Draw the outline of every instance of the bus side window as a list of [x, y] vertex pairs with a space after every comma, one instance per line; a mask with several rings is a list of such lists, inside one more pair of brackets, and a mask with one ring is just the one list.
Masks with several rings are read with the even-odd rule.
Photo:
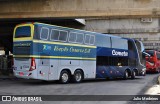
[[77, 33], [76, 36], [76, 42], [79, 43], [83, 43], [83, 37], [85, 35], [81, 33]]
[[85, 36], [85, 44], [89, 44], [90, 40], [90, 36], [91, 35], [87, 34]]
[[85, 44], [92, 45], [94, 45], [95, 40], [95, 36], [93, 35], [86, 34], [85, 37]]
[[96, 42], [95, 42], [97, 46], [102, 47], [106, 47], [111, 48], [111, 40], [109, 36], [97, 36], [96, 38]]
[[128, 49], [128, 45], [127, 40], [113, 37], [111, 38], [112, 42], [112, 48], [123, 49], [129, 50]]
[[40, 33], [40, 39], [43, 40], [47, 40], [48, 38], [49, 32], [49, 28], [43, 27], [42, 26]]
[[64, 41], [65, 42], [66, 41], [68, 36], [68, 32], [66, 31], [60, 31], [59, 38], [58, 40], [60, 41]]
[[91, 35], [90, 40], [90, 45], [94, 45], [95, 40], [95, 36], [93, 35]]
[[70, 32], [69, 37], [69, 42], [71, 42], [75, 43], [76, 39], [76, 33], [72, 32]]
[[54, 41], [55, 39], [57, 41], [59, 38], [59, 31], [54, 29], [52, 29], [51, 32], [50, 36], [50, 40]]
[[68, 36], [68, 32], [66, 31], [59, 30], [53, 29], [51, 30], [50, 39], [52, 41], [64, 41], [65, 42], [66, 41]]

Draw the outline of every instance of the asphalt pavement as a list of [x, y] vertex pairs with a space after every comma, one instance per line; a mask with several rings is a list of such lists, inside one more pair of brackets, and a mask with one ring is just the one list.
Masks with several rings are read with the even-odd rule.
[[[157, 81], [159, 74], [146, 74], [148, 75], [144, 77], [142, 76], [138, 77], [134, 80], [130, 79], [126, 80], [120, 79], [113, 79], [111, 80], [107, 79], [87, 80], [80, 83], [59, 84], [57, 81], [47, 82], [36, 80], [28, 80], [13, 78], [3, 79], [3, 81], [0, 77], [0, 94], [3, 95], [160, 95], [159, 91], [155, 92], [155, 87], [158, 91], [160, 89], [158, 87], [156, 88], [157, 84]], [[25, 104], [35, 103], [38, 104], [94, 104], [138, 104], [136, 103], [143, 104], [160, 104], [160, 102], [154, 101], [138, 101], [134, 102], [124, 101], [85, 101], [56, 101], [52, 102], [48, 101], [43, 101], [45, 102], [24, 102], [22, 103]], [[21, 104], [22, 102], [11, 102], [8, 104]], [[6, 104], [6, 102], [0, 102], [0, 104]]]

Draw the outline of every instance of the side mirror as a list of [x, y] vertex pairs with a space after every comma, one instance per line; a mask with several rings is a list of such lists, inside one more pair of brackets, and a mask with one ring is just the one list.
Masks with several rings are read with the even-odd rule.
[[142, 53], [145, 57], [146, 56], [150, 57], [151, 55], [143, 51]]

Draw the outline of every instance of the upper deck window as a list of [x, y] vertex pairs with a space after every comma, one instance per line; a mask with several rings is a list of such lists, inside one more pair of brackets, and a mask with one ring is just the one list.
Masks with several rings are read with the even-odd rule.
[[57, 30], [53, 30], [52, 28], [50, 36], [51, 41], [52, 40], [58, 40], [59, 36], [59, 31]]
[[77, 35], [76, 42], [79, 43], [83, 43], [83, 34], [81, 33], [77, 33]]
[[95, 39], [96, 38], [92, 35], [90, 38], [90, 44], [93, 45], [94, 45]]
[[67, 40], [67, 36], [69, 34], [65, 31], [59, 31], [59, 40], [62, 41], [66, 41]]
[[85, 35], [85, 44], [89, 44], [90, 39], [90, 35], [86, 34], [88, 35]]
[[112, 43], [112, 48], [123, 49], [128, 50], [128, 41], [125, 39], [123, 39], [115, 37], [111, 37]]
[[94, 45], [95, 40], [95, 36], [94, 35], [86, 34], [85, 37], [85, 44], [92, 45]]
[[110, 36], [104, 35], [101, 36], [100, 34], [97, 38], [96, 36], [96, 45], [100, 47], [106, 47], [111, 48], [111, 40]]
[[50, 40], [55, 41], [66, 41], [67, 39], [68, 32], [66, 31], [59, 30], [53, 29], [52, 28], [50, 36]]
[[69, 34], [69, 42], [76, 42], [76, 33], [72, 32]]
[[69, 42], [78, 43], [83, 43], [84, 34], [82, 33], [71, 32], [69, 36]]
[[48, 38], [49, 33], [49, 29], [44, 27], [42, 27], [40, 33], [40, 39], [45, 40], [49, 39]]
[[18, 27], [15, 32], [15, 38], [29, 37], [31, 37], [31, 27], [29, 26], [21, 26], [23, 27]]

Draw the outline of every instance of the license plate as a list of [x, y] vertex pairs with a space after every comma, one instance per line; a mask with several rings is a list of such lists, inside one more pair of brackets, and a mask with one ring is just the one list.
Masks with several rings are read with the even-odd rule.
[[19, 75], [22, 76], [25, 74], [23, 72], [19, 72]]

